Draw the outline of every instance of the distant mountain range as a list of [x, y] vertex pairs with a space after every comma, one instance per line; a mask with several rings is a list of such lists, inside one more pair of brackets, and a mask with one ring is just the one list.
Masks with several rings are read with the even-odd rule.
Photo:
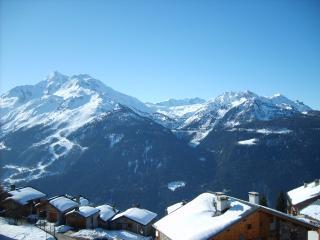
[[205, 190], [233, 191], [233, 195], [241, 197], [248, 191], [254, 190], [265, 193], [272, 202], [278, 191], [297, 185], [317, 177], [320, 169], [320, 113], [298, 101], [293, 101], [279, 94], [269, 97], [263, 97], [249, 91], [243, 92], [227, 92], [213, 99], [207, 100], [196, 98], [178, 100], [174, 99], [158, 103], [143, 103], [135, 98], [116, 91], [88, 75], [84, 74], [69, 77], [55, 71], [44, 80], [35, 85], [17, 86], [0, 97], [0, 154], [1, 180], [6, 183], [31, 184], [52, 194], [67, 193], [84, 195], [97, 202], [113, 202], [123, 207], [139, 202], [143, 206], [158, 212], [167, 205], [183, 199], [188, 199]]

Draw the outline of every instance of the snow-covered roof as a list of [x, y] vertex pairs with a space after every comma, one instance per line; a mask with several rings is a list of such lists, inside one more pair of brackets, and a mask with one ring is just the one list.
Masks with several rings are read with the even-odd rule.
[[115, 220], [121, 217], [126, 217], [130, 219], [143, 225], [146, 225], [152, 221], [157, 215], [157, 214], [145, 209], [142, 209], [134, 207], [133, 208], [127, 209], [127, 210], [116, 215], [111, 219], [114, 220]]
[[116, 209], [109, 205], [105, 204], [103, 205], [97, 206], [96, 208], [100, 210], [100, 217], [103, 221], [107, 221], [109, 220], [116, 215], [119, 211], [120, 210]]
[[220, 213], [216, 210], [217, 202], [217, 195], [213, 193], [203, 193], [188, 203], [179, 208], [153, 224], [154, 227], [171, 239], [208, 239], [218, 234], [228, 228], [232, 225], [256, 211], [263, 211], [295, 223], [303, 225], [304, 227], [312, 229], [315, 225], [279, 211], [270, 208], [255, 204], [239, 199], [231, 197], [228, 197], [229, 204], [230, 207], [222, 213]]
[[75, 209], [67, 213], [67, 215], [72, 213], [76, 212], [83, 216], [84, 217], [88, 217], [93, 215], [99, 212], [100, 210], [94, 207], [88, 206], [83, 206], [79, 207], [79, 210], [77, 210]]
[[62, 196], [55, 198], [49, 201], [49, 203], [59, 210], [59, 211], [64, 212], [73, 208], [77, 207], [78, 205], [78, 203], [66, 197]]
[[184, 205], [184, 202], [179, 202], [177, 203], [172, 205], [168, 207], [167, 208], [167, 213], [169, 214], [173, 212], [178, 209]]
[[307, 216], [320, 222], [320, 199], [319, 199], [314, 202], [301, 210], [300, 213]]
[[313, 181], [305, 186], [303, 185], [288, 192], [287, 195], [288, 195], [290, 199], [292, 204], [295, 205], [318, 196], [320, 197], [320, 184], [316, 184], [316, 181]]
[[168, 237], [172, 239], [207, 239], [215, 235], [227, 227], [239, 220], [246, 215], [253, 211], [257, 207], [230, 198], [230, 208], [221, 215], [217, 214], [216, 208], [214, 204], [216, 200], [216, 195], [211, 193], [203, 193], [182, 207], [156, 222], [153, 226]]
[[6, 199], [13, 199], [14, 201], [18, 202], [23, 205], [27, 204], [30, 200], [31, 201], [42, 198], [46, 196], [45, 194], [31, 187], [26, 187], [18, 189], [12, 191], [8, 191], [11, 196]]

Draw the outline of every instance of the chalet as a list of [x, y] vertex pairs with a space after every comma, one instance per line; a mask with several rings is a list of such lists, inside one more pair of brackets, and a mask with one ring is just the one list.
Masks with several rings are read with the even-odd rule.
[[58, 196], [60, 197], [55, 197], [49, 200], [46, 206], [46, 217], [49, 222], [55, 222], [58, 224], [64, 224], [65, 222], [65, 214], [78, 207], [79, 206], [77, 202], [71, 199], [64, 196]]
[[110, 223], [112, 229], [119, 230], [121, 229], [136, 233], [145, 236], [150, 236], [154, 235], [154, 229], [152, 226], [157, 215], [157, 214], [147, 210], [135, 207], [131, 208], [126, 210], [126, 211], [116, 214], [112, 219]]
[[156, 230], [156, 239], [160, 240], [179, 239], [208, 239], [213, 240], [256, 239], [283, 240], [281, 239], [294, 240], [306, 240], [308, 235], [308, 231], [314, 229], [315, 226], [304, 221], [302, 221], [294, 217], [272, 209], [258, 205], [259, 199], [258, 193], [252, 192], [249, 193], [249, 202], [224, 195], [223, 193], [211, 193], [207, 192], [200, 195], [188, 203], [167, 215], [152, 225]]
[[316, 179], [316, 180], [310, 183], [304, 183], [304, 185], [287, 192], [288, 200], [288, 213], [292, 214], [293, 215], [297, 215], [301, 212], [299, 211], [304, 208], [313, 202], [318, 199], [320, 199], [320, 183], [319, 179]]
[[15, 189], [14, 185], [11, 186], [11, 191], [8, 192], [6, 198], [2, 201], [1, 205], [5, 210], [5, 214], [12, 217], [25, 216], [36, 213], [35, 212], [35, 204], [47, 196], [43, 193], [31, 187], [26, 187]]
[[78, 207], [67, 213], [66, 214], [66, 224], [75, 228], [88, 228], [86, 229], [93, 228], [97, 228], [98, 226], [98, 218], [100, 210], [94, 207], [88, 206], [80, 206], [82, 207]]
[[119, 211], [119, 210], [109, 205], [105, 204], [103, 205], [97, 206], [96, 208], [100, 210], [98, 220], [98, 226], [102, 228], [109, 229], [111, 228], [110, 221]]

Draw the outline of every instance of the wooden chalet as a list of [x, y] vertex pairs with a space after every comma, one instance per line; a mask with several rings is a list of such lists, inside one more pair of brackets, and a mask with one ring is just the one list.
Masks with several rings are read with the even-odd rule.
[[23, 216], [25, 217], [31, 214], [35, 214], [36, 212], [35, 205], [47, 196], [43, 193], [31, 187], [27, 187], [19, 188], [16, 189], [14, 185], [12, 185], [11, 190], [7, 193], [6, 197], [1, 203], [1, 205], [4, 210], [4, 214], [10, 217], [19, 217]]
[[294, 215], [298, 215], [302, 209], [306, 207], [318, 199], [320, 199], [320, 180], [318, 179], [317, 179], [310, 183], [303, 183], [305, 184], [288, 192], [287, 191], [288, 203], [288, 213]]
[[66, 214], [66, 224], [75, 228], [80, 229], [84, 228], [88, 229], [93, 228], [97, 228], [98, 226], [98, 218], [100, 210], [94, 207], [88, 206], [80, 206], [82, 207], [78, 207], [71, 211], [67, 213]]
[[242, 200], [227, 196], [221, 193], [203, 193], [188, 203], [167, 215], [158, 221], [153, 225], [156, 230], [156, 239], [160, 240], [179, 239], [202, 239], [219, 240], [250, 239], [281, 240], [307, 240], [308, 236], [308, 231], [316, 229], [314, 225], [298, 219], [294, 217], [272, 209], [258, 205], [259, 199], [259, 195], [252, 191], [248, 202]]
[[153, 236], [154, 234], [154, 229], [152, 225], [154, 223], [155, 219], [157, 216], [157, 214], [147, 210], [135, 207], [131, 208], [126, 210], [126, 211], [116, 214], [112, 219], [110, 223], [111, 229], [118, 230], [125, 230], [145, 236]]
[[70, 211], [79, 207], [78, 203], [69, 198], [65, 196], [58, 196], [60, 197], [55, 197], [49, 200], [46, 205], [46, 219], [50, 222], [54, 222], [58, 224], [65, 224], [66, 220], [66, 213], [70, 212]]
[[119, 213], [119, 210], [107, 204], [102, 205], [95, 207], [100, 210], [98, 220], [98, 226], [105, 229], [110, 230], [111, 228], [111, 223], [110, 223], [112, 218], [118, 213]]

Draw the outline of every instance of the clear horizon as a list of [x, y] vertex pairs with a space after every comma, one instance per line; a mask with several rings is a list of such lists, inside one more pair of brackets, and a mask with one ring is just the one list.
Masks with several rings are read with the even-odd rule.
[[319, 91], [320, 87], [320, 2], [311, 0], [303, 1], [292, 1], [288, 0], [261, 2], [251, 0], [242, 2], [232, 1], [164, 1], [160, 3], [155, 1], [132, 2], [104, 1], [97, 0], [91, 1], [36, 1], [1, 0], [0, 47], [0, 92], [3, 93], [18, 85], [34, 84], [40, 81], [49, 73], [55, 70], [67, 75], [86, 73], [118, 91], [137, 98], [143, 102], [159, 102], [171, 98], [177, 99], [199, 97], [205, 99], [213, 98], [227, 91], [242, 91], [249, 90], [263, 96], [270, 96], [276, 93], [280, 93], [292, 100], [298, 100], [315, 109], [320, 109]]

